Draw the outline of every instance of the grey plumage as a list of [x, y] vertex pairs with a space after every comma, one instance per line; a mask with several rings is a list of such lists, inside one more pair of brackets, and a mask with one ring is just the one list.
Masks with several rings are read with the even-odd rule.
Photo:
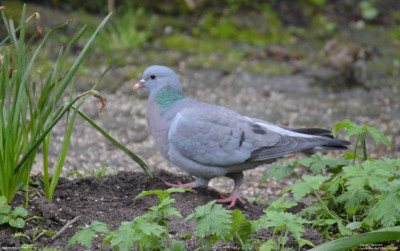
[[225, 108], [197, 101], [189, 98], [184, 95], [177, 76], [171, 69], [163, 66], [151, 66], [145, 70], [142, 80], [135, 85], [134, 89], [144, 87], [150, 90], [146, 114], [148, 124], [158, 149], [165, 158], [190, 174], [196, 177], [196, 181], [188, 184], [178, 185], [167, 183], [167, 185], [177, 187], [184, 187], [207, 186], [209, 180], [218, 176], [226, 176], [235, 179], [235, 189], [231, 196], [217, 201], [230, 203], [229, 207], [233, 206], [237, 200], [244, 202], [236, 195], [243, 178], [242, 171], [254, 168], [265, 163], [271, 163], [277, 158], [289, 153], [313, 149], [344, 150], [350, 142], [333, 138], [327, 130], [315, 128], [295, 129], [282, 128], [262, 120], [244, 116]]

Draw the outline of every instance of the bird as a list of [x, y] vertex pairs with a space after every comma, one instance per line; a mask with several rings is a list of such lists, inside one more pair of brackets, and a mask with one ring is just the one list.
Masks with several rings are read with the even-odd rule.
[[132, 89], [146, 88], [150, 90], [146, 108], [146, 118], [150, 132], [153, 137], [157, 148], [164, 158], [189, 174], [195, 177], [195, 181], [185, 184], [175, 184], [164, 182], [168, 187], [183, 188], [207, 187], [210, 180], [216, 177], [225, 176], [234, 180], [234, 189], [229, 197], [222, 196], [216, 203], [227, 203], [229, 209], [235, 206], [236, 202], [245, 204], [244, 200], [237, 194], [244, 177], [243, 171], [255, 168], [260, 165], [273, 162], [278, 158], [293, 152], [306, 151], [312, 149], [337, 150], [345, 150], [350, 142], [332, 137], [329, 130], [314, 128], [307, 128], [293, 129], [281, 127], [260, 119], [248, 117], [223, 107], [194, 100], [186, 96], [183, 91], [178, 77], [173, 70], [165, 66], [153, 65], [146, 69], [141, 80]]

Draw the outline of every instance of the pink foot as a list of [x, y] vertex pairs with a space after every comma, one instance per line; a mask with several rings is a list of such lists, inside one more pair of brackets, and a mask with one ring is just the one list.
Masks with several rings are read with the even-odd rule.
[[176, 188], [184, 188], [184, 189], [196, 187], [196, 184], [195, 186], [194, 182], [189, 183], [185, 184], [173, 184], [168, 182], [164, 182], [165, 185], [169, 187]]
[[220, 203], [230, 203], [228, 207], [228, 209], [230, 209], [235, 206], [235, 204], [237, 200], [243, 205], [245, 204], [245, 201], [237, 195], [238, 194], [234, 192], [228, 197], [224, 197], [221, 193], [220, 196], [223, 197], [215, 202]]

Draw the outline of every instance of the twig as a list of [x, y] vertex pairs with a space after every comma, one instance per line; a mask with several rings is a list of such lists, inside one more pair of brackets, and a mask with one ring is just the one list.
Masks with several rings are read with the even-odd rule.
[[37, 189], [33, 188], [33, 189], [40, 198], [43, 198], [43, 196]]
[[52, 236], [51, 240], [53, 241], [57, 238], [63, 233], [65, 232], [67, 228], [78, 220], [81, 216], [79, 216], [81, 215], [77, 216], [73, 219], [67, 222], [63, 228], [62, 226], [62, 229], [57, 232], [54, 236]]

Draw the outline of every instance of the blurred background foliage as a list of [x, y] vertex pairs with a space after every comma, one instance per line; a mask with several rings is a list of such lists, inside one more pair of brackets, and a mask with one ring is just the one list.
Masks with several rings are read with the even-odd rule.
[[[149, 65], [155, 63], [173, 66], [182, 63], [194, 67], [203, 67], [229, 71], [234, 67], [240, 67], [249, 72], [274, 75], [295, 74], [305, 68], [295, 62], [301, 59], [308, 68], [315, 63], [332, 63], [332, 53], [337, 54], [341, 47], [357, 45], [363, 51], [365, 59], [375, 54], [376, 48], [380, 47], [384, 39], [389, 38], [394, 47], [400, 45], [400, 1], [396, 0], [297, 0], [289, 1], [271, 0], [267, 1], [235, 0], [166, 0], [162, 1], [150, 0], [143, 1], [115, 0], [84, 1], [74, 0], [37, 0], [28, 2], [28, 13], [38, 10], [41, 14], [41, 25], [48, 29], [68, 19], [73, 19], [72, 23], [57, 36], [58, 42], [64, 42], [83, 24], [89, 25], [87, 34], [91, 34], [103, 16], [111, 10], [115, 13], [113, 20], [109, 23], [96, 41], [93, 65], [110, 64], [118, 66], [133, 65], [138, 66], [130, 70], [123, 70], [120, 75], [124, 79], [135, 78], [146, 67], [141, 64]], [[400, 50], [391, 48], [387, 66], [377, 63], [381, 70], [392, 74], [399, 71], [392, 68], [399, 63]], [[6, 13], [18, 22], [22, 1], [5, 1]], [[346, 56], [357, 62], [360, 50], [355, 49], [355, 53]], [[41, 55], [45, 59], [50, 59], [54, 53], [49, 48], [49, 55]], [[327, 46], [332, 40], [336, 40], [339, 46]], [[335, 65], [336, 68], [349, 67], [345, 62], [342, 66]], [[86, 42], [83, 38], [81, 45], [77, 44], [76, 50]], [[365, 60], [365, 64], [373, 64], [373, 60]], [[82, 72], [90, 73], [91, 69], [81, 69]], [[325, 48], [335, 48], [336, 51], [330, 51]], [[242, 60], [249, 60], [243, 65]], [[344, 60], [338, 59], [334, 63]], [[43, 69], [47, 68], [44, 62]]]

